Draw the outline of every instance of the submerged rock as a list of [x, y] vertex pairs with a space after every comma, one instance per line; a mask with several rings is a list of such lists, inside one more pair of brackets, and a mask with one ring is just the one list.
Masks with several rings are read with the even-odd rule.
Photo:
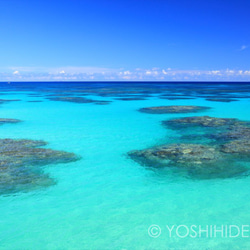
[[38, 187], [44, 186], [48, 186], [54, 183], [54, 182], [49, 176], [44, 174], [37, 166], [42, 166], [50, 164], [63, 163], [72, 162], [77, 160], [78, 158], [75, 154], [62, 151], [55, 150], [44, 148], [37, 148], [46, 145], [47, 143], [43, 141], [27, 140], [1, 139], [0, 140], [0, 193], [3, 194], [11, 192], [26, 191], [34, 189]]
[[248, 173], [248, 169], [242, 166], [236, 164], [232, 164], [232, 160], [230, 155], [225, 154], [217, 149], [216, 147], [199, 144], [171, 144], [169, 145], [164, 145], [144, 150], [140, 150], [134, 151], [129, 152], [129, 156], [133, 159], [141, 164], [152, 167], [173, 167], [180, 170], [180, 171], [184, 171], [193, 177], [205, 179], [216, 178], [225, 178], [232, 177]]
[[140, 112], [154, 114], [159, 114], [176, 113], [189, 113], [203, 111], [209, 109], [210, 109], [210, 107], [196, 106], [160, 106], [156, 107], [152, 107], [144, 108], [139, 109]]

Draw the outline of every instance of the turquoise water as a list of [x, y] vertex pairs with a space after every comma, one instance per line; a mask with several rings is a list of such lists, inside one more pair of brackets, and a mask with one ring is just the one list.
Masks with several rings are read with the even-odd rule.
[[[127, 157], [127, 152], [137, 149], [143, 149], [171, 141], [179, 134], [163, 127], [160, 122], [170, 118], [190, 115], [171, 114], [155, 115], [137, 112], [138, 108], [165, 105], [202, 105], [214, 108], [201, 114], [219, 117], [232, 117], [250, 121], [249, 99], [245, 98], [235, 102], [226, 103], [205, 101], [202, 97], [191, 100], [166, 100], [155, 97], [139, 101], [122, 101], [114, 100], [110, 105], [100, 105], [50, 101], [42, 97], [29, 97], [30, 91], [8, 91], [1, 99], [21, 99], [21, 101], [1, 104], [0, 117], [20, 119], [24, 122], [17, 124], [6, 124], [0, 127], [1, 138], [11, 138], [40, 139], [49, 142], [48, 148], [73, 152], [83, 158], [73, 163], [48, 165], [41, 169], [56, 181], [56, 185], [27, 192], [22, 192], [0, 196], [0, 249], [171, 249], [250, 249], [249, 238], [237, 237], [233, 238], [217, 237], [186, 238], [169, 237], [166, 225], [239, 225], [250, 225], [250, 204], [249, 193], [250, 177], [224, 179], [198, 180], [187, 178], [167, 171], [155, 171], [142, 166]], [[149, 237], [148, 229], [153, 223], [161, 227], [161, 235], [157, 238]], [[92, 93], [88, 98], [103, 100], [110, 100], [113, 98], [96, 96]], [[44, 102], [26, 102], [30, 100], [41, 100]]]

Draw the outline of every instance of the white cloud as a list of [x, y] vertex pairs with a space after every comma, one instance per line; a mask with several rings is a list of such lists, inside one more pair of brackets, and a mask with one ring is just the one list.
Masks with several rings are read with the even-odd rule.
[[51, 81], [55, 80], [62, 81], [89, 81], [93, 80], [98, 81], [106, 80], [115, 81], [123, 80], [133, 81], [139, 80], [141, 81], [145, 80], [160, 81], [175, 81], [173, 80], [184, 81], [186, 80], [191, 81], [221, 81], [231, 81], [229, 80], [235, 81], [239, 80], [246, 81], [250, 81], [250, 69], [224, 69], [202, 70], [182, 70], [167, 68], [149, 68], [145, 69], [141, 68], [129, 69], [117, 68], [119, 69], [91, 67], [77, 67], [69, 66], [67, 67], [56, 68], [28, 67], [14, 67], [1, 69], [0, 76], [0, 81], [10, 81], [14, 80], [31, 81]]
[[210, 71], [212, 73], [210, 74], [219, 75], [220, 73], [220, 71], [218, 70], [214, 70]]
[[[126, 75], [130, 75], [133, 74], [129, 71], [124, 71], [123, 74]], [[104, 73], [104, 72], [103, 71], [103, 73]]]
[[234, 70], [227, 69], [226, 72], [228, 74], [234, 74], [235, 73]]
[[242, 51], [248, 48], [248, 46], [246, 45], [242, 45], [240, 49], [240, 51]]

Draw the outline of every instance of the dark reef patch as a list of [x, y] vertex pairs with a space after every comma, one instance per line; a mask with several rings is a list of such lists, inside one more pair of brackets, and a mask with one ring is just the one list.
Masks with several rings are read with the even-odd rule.
[[33, 97], [43, 97], [43, 95], [39, 94], [28, 94], [28, 96]]
[[164, 126], [165, 125], [170, 128], [176, 129], [183, 128], [188, 128], [197, 126], [206, 127], [220, 127], [227, 126], [225, 127], [240, 125], [245, 123], [243, 122], [233, 118], [219, 118], [207, 116], [195, 116], [193, 117], [186, 117], [168, 120], [162, 122]]
[[38, 167], [50, 164], [63, 163], [71, 162], [79, 159], [75, 154], [62, 151], [55, 150], [44, 148], [37, 148], [48, 144], [44, 141], [26, 140], [0, 139], [0, 194], [5, 194], [22, 191], [27, 191], [35, 189], [39, 187], [43, 187], [51, 185], [55, 182], [47, 175], [42, 172]]
[[111, 97], [125, 97], [125, 95], [131, 95], [143, 97], [143, 95], [161, 95], [162, 97], [185, 98], [189, 97], [194, 98], [200, 97], [203, 98], [221, 98], [225, 99], [230, 98], [235, 99], [246, 98], [250, 98], [250, 84], [246, 82], [245, 83], [235, 82], [205, 82], [207, 83], [197, 82], [153, 82], [95, 82], [80, 82], [63, 83], [53, 82], [44, 84], [24, 83], [13, 82], [10, 84], [6, 83], [2, 85], [2, 92], [7, 93], [10, 91], [31, 91], [30, 96], [41, 95], [50, 95], [50, 97], [54, 97], [76, 95], [95, 95]]
[[165, 114], [182, 113], [191, 113], [203, 111], [210, 109], [210, 107], [196, 106], [186, 106], [176, 105], [174, 106], [163, 106], [153, 107], [143, 108], [139, 109], [140, 112], [154, 114]]
[[241, 122], [241, 124], [230, 126], [221, 131], [213, 131], [215, 132], [208, 135], [206, 136], [212, 139], [214, 139], [222, 143], [227, 142], [233, 140], [240, 140], [249, 139], [250, 141], [250, 127], [249, 122]]
[[38, 102], [44, 102], [41, 100], [32, 100], [34, 101], [30, 100], [32, 101], [26, 101], [29, 102], [35, 102], [33, 103]]
[[160, 146], [148, 149], [139, 151], [133, 151], [129, 153], [130, 156], [139, 158], [141, 157], [147, 161], [151, 162], [155, 166], [159, 166], [163, 165], [163, 166], [167, 163], [173, 162], [181, 164], [185, 163], [185, 166], [191, 165], [196, 164], [194, 165], [199, 165], [207, 163], [213, 163], [217, 161], [222, 158], [221, 153], [217, 152], [214, 147], [197, 144], [169, 144]]
[[207, 101], [222, 102], [226, 102], [239, 101], [237, 99], [227, 98], [206, 98]]
[[228, 178], [233, 177], [244, 174], [245, 175], [248, 173], [249, 169], [238, 164], [232, 164], [232, 159], [230, 155], [225, 154], [217, 149], [216, 147], [199, 144], [170, 144], [144, 150], [134, 151], [129, 152], [129, 156], [136, 161], [141, 164], [147, 166], [156, 168], [163, 167], [170, 167], [181, 170], [181, 172], [185, 171], [189, 175], [194, 178], [204, 179], [219, 178]]
[[44, 96], [51, 98], [64, 97], [62, 98], [67, 97], [75, 97], [73, 95], [75, 94], [73, 93], [67, 93], [61, 92], [63, 93], [59, 93], [47, 94]]
[[19, 99], [0, 99], [0, 104], [12, 102], [18, 101], [22, 101]]
[[194, 97], [159, 97], [159, 99], [175, 100], [186, 100], [197, 99]]
[[220, 150], [225, 153], [236, 154], [244, 158], [247, 157], [249, 158], [250, 156], [250, 140], [249, 136], [248, 138], [242, 138], [237, 140], [233, 140], [225, 144], [221, 145], [221, 149]]
[[98, 105], [107, 105], [111, 103], [113, 101], [96, 101], [95, 104]]
[[97, 101], [95, 101], [87, 98], [79, 97], [68, 97], [62, 96], [64, 97], [51, 97], [45, 98], [50, 100], [53, 101], [69, 102], [78, 103], [93, 103]]
[[76, 103], [91, 103], [99, 105], [105, 105], [110, 103], [111, 101], [98, 100], [94, 100], [83, 97], [79, 97], [65, 96], [62, 96], [58, 97], [47, 97], [46, 99], [53, 101], [69, 102]]
[[8, 118], [0, 118], [0, 125], [7, 123], [17, 123], [21, 122], [21, 120]]
[[129, 101], [146, 100], [146, 98], [140, 97], [122, 97], [120, 98], [115, 98], [115, 100]]
[[193, 178], [205, 179], [218, 178], [225, 178], [248, 175], [250, 170], [248, 167], [244, 166], [243, 162], [250, 163], [250, 123], [232, 118], [219, 118], [207, 116], [196, 116], [194, 117], [185, 117], [163, 121], [164, 125], [171, 129], [177, 130], [181, 136], [179, 139], [180, 143], [168, 144], [147, 149], [134, 151], [128, 153], [131, 158], [143, 165], [156, 168], [163, 167], [172, 167], [181, 173], [185, 173]]

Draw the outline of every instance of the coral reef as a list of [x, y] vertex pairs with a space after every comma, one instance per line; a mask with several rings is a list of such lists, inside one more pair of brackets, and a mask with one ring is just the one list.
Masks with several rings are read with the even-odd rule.
[[75, 154], [62, 151], [55, 150], [44, 148], [38, 148], [47, 144], [45, 141], [25, 140], [0, 139], [0, 194], [4, 194], [12, 192], [24, 191], [28, 191], [42, 186], [48, 186], [53, 184], [54, 180], [49, 177], [48, 175], [44, 174], [38, 166], [42, 166], [50, 164], [65, 163], [75, 161], [79, 159]]
[[[185, 171], [190, 176], [201, 179], [220, 178], [226, 178], [244, 175], [248, 175], [250, 169], [242, 164], [243, 161], [250, 162], [250, 127], [249, 122], [242, 121], [232, 118], [220, 118], [205, 116], [196, 116], [194, 117], [185, 117], [163, 121], [163, 124], [169, 128], [178, 130], [180, 129], [184, 129], [184, 136], [182, 133], [181, 139], [189, 141], [189, 143], [181, 143], [167, 144], [143, 150], [138, 150], [129, 152], [128, 155], [133, 159], [143, 165], [153, 167], [173, 167], [181, 172]], [[192, 129], [193, 134], [185, 133], [186, 129]], [[212, 141], [206, 141], [206, 137], [212, 139]], [[200, 144], [193, 143], [198, 140]], [[201, 130], [194, 130], [198, 127]]]
[[0, 125], [7, 123], [17, 123], [21, 122], [21, 120], [8, 118], [0, 118]]
[[182, 173], [184, 172], [190, 176], [194, 178], [204, 179], [219, 178], [228, 178], [248, 174], [249, 169], [245, 167], [233, 162], [234, 159], [229, 155], [222, 152], [216, 148], [216, 147], [198, 144], [171, 144], [167, 145], [164, 145], [144, 150], [134, 151], [128, 153], [130, 157], [139, 163], [143, 165], [156, 168], [163, 167], [170, 167], [174, 168], [178, 170]]
[[93, 103], [96, 101], [87, 98], [79, 97], [74, 97], [65, 96], [61, 97], [51, 97], [45, 98], [50, 100], [53, 101], [61, 101], [66, 102], [81, 103]]
[[186, 117], [173, 119], [161, 122], [165, 125], [171, 128], [175, 128], [174, 129], [197, 126], [206, 127], [216, 127], [238, 125], [243, 124], [243, 122], [233, 118], [219, 118], [207, 116], [195, 116], [191, 117]]
[[178, 105], [180, 106], [174, 105], [176, 106], [163, 106], [153, 107], [143, 108], [139, 109], [140, 112], [154, 114], [159, 114], [176, 113], [190, 113], [202, 111], [209, 109], [210, 109], [209, 107], [197, 106], [184, 106]]

